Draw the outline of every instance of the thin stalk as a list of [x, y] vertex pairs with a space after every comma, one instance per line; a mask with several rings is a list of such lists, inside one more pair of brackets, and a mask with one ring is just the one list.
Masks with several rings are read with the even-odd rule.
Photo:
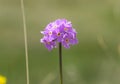
[[59, 63], [60, 75], [60, 84], [63, 84], [63, 78], [62, 65], [62, 46], [60, 42], [59, 45]]
[[28, 53], [27, 40], [27, 33], [26, 29], [27, 31], [26, 24], [26, 20], [24, 8], [24, 4], [23, 0], [21, 0], [21, 8], [23, 21], [23, 24], [24, 36], [25, 50], [25, 56], [26, 60], [25, 58], [26, 62], [26, 74], [27, 84], [29, 84], [29, 66], [28, 57]]

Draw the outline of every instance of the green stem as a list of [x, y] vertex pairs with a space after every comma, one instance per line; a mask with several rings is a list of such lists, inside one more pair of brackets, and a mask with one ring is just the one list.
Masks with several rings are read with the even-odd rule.
[[62, 46], [60, 42], [59, 45], [59, 63], [60, 75], [60, 84], [63, 84], [63, 79], [62, 66]]

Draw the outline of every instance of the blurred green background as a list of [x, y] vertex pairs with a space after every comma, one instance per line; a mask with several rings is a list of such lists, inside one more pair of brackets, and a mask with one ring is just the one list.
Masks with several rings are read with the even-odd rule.
[[[58, 49], [55, 49], [50, 52], [38, 41], [43, 37], [40, 33], [45, 27], [48, 23], [55, 20], [59, 18], [65, 18], [72, 22], [74, 27], [77, 31], [77, 37], [79, 40], [79, 44], [73, 46], [69, 49], [63, 49], [63, 66], [64, 84], [120, 84], [120, 0], [24, 0], [25, 9], [27, 26], [28, 44], [29, 63], [30, 75], [30, 84], [60, 84], [59, 82]], [[24, 39], [21, 8], [20, 5], [20, 0], [0, 0], [0, 74], [7, 77], [7, 84], [26, 84], [25, 60]]]

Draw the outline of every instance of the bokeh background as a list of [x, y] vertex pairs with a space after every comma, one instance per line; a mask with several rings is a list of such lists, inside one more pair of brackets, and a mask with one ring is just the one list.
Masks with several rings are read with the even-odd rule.
[[[69, 49], [63, 49], [63, 66], [64, 84], [120, 84], [120, 0], [24, 0], [27, 27], [28, 43], [29, 64], [30, 76], [30, 84], [59, 84], [59, 71], [58, 49], [55, 49], [50, 52], [44, 47], [44, 45], [39, 42], [40, 38], [43, 38], [39, 31], [43, 30], [48, 23], [55, 20], [59, 18], [65, 18], [72, 22], [74, 27], [77, 31], [77, 37], [79, 40], [79, 44], [73, 46]], [[20, 0], [0, 0], [0, 74], [7, 77], [7, 84], [26, 84], [25, 60], [24, 36], [23, 30], [22, 17], [21, 9], [20, 4]]]

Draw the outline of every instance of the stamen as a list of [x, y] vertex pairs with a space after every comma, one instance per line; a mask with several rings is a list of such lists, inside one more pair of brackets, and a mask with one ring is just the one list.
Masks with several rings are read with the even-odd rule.
[[64, 31], [68, 31], [68, 28], [64, 28]]
[[57, 28], [56, 24], [55, 26], [54, 24], [53, 28]]
[[59, 32], [56, 34], [59, 36], [62, 34]]
[[50, 44], [50, 42], [47, 42], [47, 44]]
[[67, 44], [69, 41], [68, 37], [65, 41]]
[[52, 31], [51, 32], [50, 30], [49, 35], [52, 35]]

